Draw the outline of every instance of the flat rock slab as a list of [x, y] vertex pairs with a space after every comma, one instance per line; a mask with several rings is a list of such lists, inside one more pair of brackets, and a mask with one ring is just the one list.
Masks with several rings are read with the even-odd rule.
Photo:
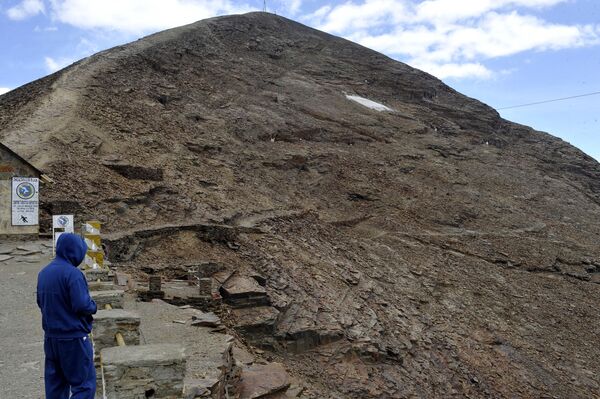
[[25, 244], [21, 244], [17, 246], [16, 249], [25, 251], [29, 251], [38, 249], [38, 246], [34, 244], [28, 244], [30, 245]]
[[110, 291], [91, 291], [90, 294], [93, 300], [96, 302], [98, 309], [104, 309], [105, 305], [109, 304], [115, 309], [119, 308], [123, 308], [123, 304], [124, 290], [112, 290]]
[[42, 257], [40, 256], [24, 256], [26, 257], [21, 257], [20, 260], [27, 263], [37, 263], [41, 261]]
[[117, 289], [117, 288], [112, 282], [100, 281], [101, 282], [95, 281], [91, 281], [87, 283], [90, 291], [113, 291]]
[[274, 325], [280, 312], [276, 308], [269, 306], [261, 306], [261, 307], [234, 309], [231, 311], [236, 320], [235, 324], [236, 328], [240, 327], [256, 327], [268, 325]]
[[111, 310], [99, 310], [94, 316], [95, 323], [108, 321], [108, 320], [116, 322], [123, 321], [135, 321], [138, 325], [140, 321], [140, 317], [137, 313], [120, 309], [115, 309]]
[[288, 374], [282, 364], [278, 363], [271, 363], [264, 365], [253, 365], [245, 367], [242, 371], [239, 388], [240, 392], [240, 399], [254, 399], [263, 397], [285, 391], [290, 385], [290, 379]]
[[106, 282], [107, 281], [111, 281], [111, 277], [108, 269], [88, 269], [84, 271], [85, 276], [88, 281], [98, 281], [98, 280]]
[[222, 289], [225, 295], [229, 297], [242, 297], [249, 296], [266, 295], [266, 291], [264, 287], [260, 286], [256, 280], [250, 277], [240, 276], [233, 276], [222, 285]]
[[255, 356], [253, 355], [244, 348], [238, 346], [234, 346], [232, 350], [234, 359], [237, 365], [249, 365], [253, 364], [256, 360]]
[[208, 312], [197, 316], [193, 316], [193, 320], [191, 325], [195, 326], [212, 327], [217, 327], [221, 325], [220, 319], [217, 315], [212, 312]]
[[[179, 398], [183, 397], [183, 392], [186, 363], [185, 351], [183, 346], [176, 344], [158, 344], [154, 345], [128, 346], [122, 347], [106, 348], [101, 351], [101, 356], [106, 386], [106, 399], [135, 399], [147, 397], [169, 399]], [[148, 392], [152, 392], [152, 396], [148, 396]]]
[[11, 254], [15, 249], [14, 247], [10, 246], [0, 246], [0, 255], [2, 255]]
[[270, 305], [270, 300], [264, 287], [263, 287], [253, 278], [245, 276], [239, 276], [235, 275], [230, 278], [220, 287], [219, 292], [226, 303], [234, 307], [250, 307]]
[[153, 344], [151, 345], [127, 346], [123, 347], [105, 348], [102, 352], [103, 365], [150, 366], [157, 365], [177, 364], [185, 361], [185, 351], [183, 346], [176, 344]]
[[184, 399], [208, 398], [215, 397], [221, 397], [219, 396], [214, 396], [212, 392], [218, 392], [218, 388], [220, 381], [217, 379], [196, 379], [192, 380], [186, 380], [185, 384], [184, 393]]
[[7, 255], [0, 255], [0, 262], [3, 262], [9, 260], [13, 258], [13, 256]]

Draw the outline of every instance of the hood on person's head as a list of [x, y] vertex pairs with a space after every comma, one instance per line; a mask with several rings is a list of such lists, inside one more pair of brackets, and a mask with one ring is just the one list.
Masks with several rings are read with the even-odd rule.
[[87, 246], [83, 238], [78, 235], [70, 233], [62, 233], [58, 239], [56, 247], [56, 256], [66, 260], [74, 266], [78, 266], [84, 258], [87, 251]]

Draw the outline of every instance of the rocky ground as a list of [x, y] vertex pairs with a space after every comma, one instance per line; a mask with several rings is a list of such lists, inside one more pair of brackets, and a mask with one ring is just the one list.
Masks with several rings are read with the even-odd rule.
[[[213, 314], [208, 314], [189, 306], [174, 306], [160, 300], [149, 302], [140, 302], [136, 293], [136, 283], [130, 280], [128, 293], [125, 297], [124, 308], [138, 314], [141, 318], [141, 344], [176, 343], [184, 346], [187, 358], [185, 386], [187, 399], [210, 397], [219, 397], [216, 392], [229, 392], [231, 397], [251, 399], [268, 394], [279, 395], [271, 398], [297, 398], [302, 390], [296, 381], [287, 394], [286, 391], [293, 381], [281, 364], [269, 362], [261, 353], [251, 354], [245, 350], [243, 344], [233, 336], [226, 334], [219, 318]], [[0, 305], [0, 345], [2, 352], [0, 363], [0, 398], [29, 399], [44, 398], [43, 359], [43, 336], [40, 313], [35, 301], [35, 291], [38, 271], [51, 260], [51, 244], [47, 241], [10, 242], [0, 244], [0, 292], [4, 293]], [[102, 399], [102, 387], [99, 383], [97, 397]]]
[[[0, 97], [0, 139], [49, 174], [57, 182], [42, 192], [44, 213], [75, 213], [78, 219], [97, 218], [103, 221], [108, 257], [117, 267], [142, 278], [157, 273], [170, 278], [187, 274], [188, 265], [210, 260], [221, 264], [227, 276], [214, 275], [218, 289], [258, 294], [251, 278], [264, 290], [245, 307], [232, 302], [225, 323], [253, 347], [262, 341], [262, 349], [312, 386], [314, 397], [540, 397], [587, 398], [600, 396], [598, 308], [600, 273], [600, 164], [572, 146], [550, 135], [501, 119], [494, 109], [458, 93], [431, 76], [355, 44], [269, 14], [255, 13], [213, 19], [160, 33], [98, 54], [55, 74]], [[390, 111], [375, 111], [346, 97], [353, 94], [386, 105]]]

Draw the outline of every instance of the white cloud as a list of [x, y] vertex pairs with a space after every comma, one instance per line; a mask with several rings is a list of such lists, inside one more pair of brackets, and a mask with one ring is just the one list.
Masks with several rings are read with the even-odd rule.
[[528, 51], [545, 51], [596, 45], [600, 43], [600, 25], [569, 25], [552, 23], [526, 13], [530, 9], [537, 9], [554, 6], [567, 0], [429, 0], [425, 1], [407, 0], [363, 0], [357, 3], [349, 1], [334, 7], [326, 6], [304, 17], [304, 21], [332, 33], [340, 34], [363, 45], [403, 60], [440, 78], [491, 78], [496, 74], [484, 65], [485, 60], [508, 56]]
[[290, 1], [289, 2], [289, 9], [292, 15], [293, 14], [297, 14], [300, 10], [302, 6], [302, 0], [292, 0]]
[[55, 59], [51, 57], [45, 57], [45, 64], [47, 69], [49, 73], [52, 73], [57, 71], [73, 63], [75, 60], [71, 58], [63, 58]]
[[12, 90], [13, 89], [2, 87], [0, 87], [0, 95], [4, 94]]
[[50, 0], [53, 18], [60, 22], [86, 29], [104, 29], [139, 34], [170, 28], [194, 22], [201, 19], [223, 14], [241, 13], [253, 10], [248, 6], [228, 0], [106, 0], [99, 1], [78, 0]]
[[375, 27], [379, 25], [399, 23], [405, 21], [408, 15], [404, 1], [392, 0], [365, 0], [360, 4], [349, 2], [334, 7], [326, 6], [321, 8], [314, 13], [313, 17], [321, 17], [317, 22], [321, 30], [334, 33], [343, 33], [350, 29], [354, 30]]
[[470, 78], [487, 79], [493, 76], [493, 72], [480, 63], [446, 63], [440, 64], [416, 61], [412, 65], [417, 68], [425, 71], [441, 79], [450, 78]]
[[45, 11], [45, 7], [42, 0], [24, 0], [15, 6], [8, 9], [6, 13], [10, 19], [17, 20], [22, 20], [36, 15]]
[[478, 17], [488, 12], [509, 7], [517, 7], [538, 8], [549, 7], [568, 0], [464, 0], [460, 1], [452, 0], [428, 0], [418, 4], [415, 8], [416, 19], [422, 21], [433, 21], [438, 24], [444, 22], [452, 22], [459, 21], [464, 19]]

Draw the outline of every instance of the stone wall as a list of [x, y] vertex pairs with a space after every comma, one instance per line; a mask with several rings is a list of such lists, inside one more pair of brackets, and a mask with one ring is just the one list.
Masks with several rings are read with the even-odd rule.
[[151, 397], [157, 399], [181, 399], [183, 395], [183, 386], [186, 364], [184, 348], [179, 345], [169, 344], [133, 346], [106, 348], [101, 351], [104, 375], [107, 389], [106, 394], [107, 399], [135, 399]]
[[139, 333], [140, 318], [137, 314], [119, 309], [112, 310], [99, 310], [94, 317], [94, 322], [93, 331], [95, 350], [100, 351], [105, 348], [109, 347], [113, 347], [117, 345], [115, 339], [116, 333], [121, 333], [124, 340], [127, 345], [140, 345], [140, 331]]
[[39, 231], [39, 226], [12, 226], [11, 209], [12, 204], [11, 199], [11, 191], [12, 193], [11, 181], [12, 177], [40, 177], [38, 171], [0, 145], [0, 236], [4, 235], [29, 234], [37, 235]]

